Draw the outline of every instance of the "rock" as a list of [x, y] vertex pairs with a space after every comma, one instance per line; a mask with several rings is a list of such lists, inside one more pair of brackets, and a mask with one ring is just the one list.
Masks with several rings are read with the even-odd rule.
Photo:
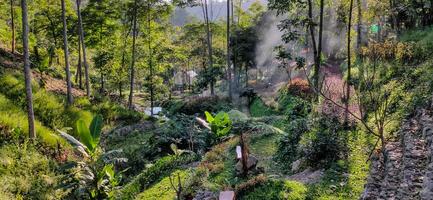
[[300, 168], [301, 164], [301, 160], [299, 160], [301, 159], [297, 160], [291, 164], [291, 171], [294, 172], [298, 172]]
[[214, 192], [208, 191], [198, 191], [196, 195], [193, 199], [194, 200], [217, 200], [216, 194]]
[[223, 191], [221, 192], [220, 192], [219, 196], [219, 200], [235, 200], [235, 195], [234, 191]]
[[[251, 155], [249, 155], [248, 158], [247, 165], [247, 169], [250, 170], [255, 168], [258, 162], [258, 159], [255, 157]], [[239, 160], [236, 165], [236, 168], [237, 172], [242, 172], [242, 160]]]

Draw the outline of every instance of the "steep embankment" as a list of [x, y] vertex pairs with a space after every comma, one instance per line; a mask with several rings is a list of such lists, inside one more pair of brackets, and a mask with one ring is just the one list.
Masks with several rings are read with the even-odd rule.
[[[66, 83], [64, 80], [33, 70], [32, 71], [32, 77], [36, 82], [41, 83], [46, 91], [61, 94], [66, 94]], [[15, 71], [19, 71], [23, 65], [22, 55], [17, 53], [12, 53], [8, 50], [0, 48], [0, 69], [5, 70], [7, 69]], [[85, 92], [78, 88], [72, 87], [72, 94], [74, 97], [85, 96]]]
[[432, 143], [433, 137], [433, 119], [430, 111], [424, 110], [419, 112], [415, 117], [404, 121], [400, 133], [400, 137], [396, 141], [390, 142], [386, 145], [385, 155], [385, 162], [381, 153], [373, 157], [370, 173], [364, 192], [361, 199], [433, 199], [433, 163], [432, 159], [433, 153], [433, 147]]

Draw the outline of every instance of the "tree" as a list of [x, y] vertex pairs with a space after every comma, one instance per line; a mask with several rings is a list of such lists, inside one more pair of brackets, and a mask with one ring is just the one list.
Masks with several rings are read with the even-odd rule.
[[134, 81], [134, 76], [135, 72], [134, 70], [136, 51], [136, 46], [137, 28], [137, 1], [139, 0], [134, 0], [133, 17], [133, 28], [132, 30], [133, 34], [132, 49], [132, 55], [130, 71], [130, 89], [128, 105], [129, 109], [133, 109], [133, 99]]
[[227, 54], [226, 58], [227, 66], [227, 79], [229, 87], [228, 94], [230, 100], [232, 100], [233, 96], [232, 92], [233, 88], [232, 81], [232, 69], [230, 59], [231, 61], [230, 43], [230, 0], [227, 0], [227, 14], [226, 23], [227, 27], [226, 28], [227, 46]]
[[347, 76], [346, 85], [345, 104], [345, 113], [344, 124], [347, 126], [349, 118], [349, 111], [350, 95], [351, 75], [351, 34], [352, 18], [353, 4], [353, 0], [350, 0], [349, 14], [347, 32]]
[[12, 38], [11, 43], [12, 53], [15, 53], [15, 26], [14, 17], [15, 19], [14, 14], [14, 0], [10, 0], [10, 6], [11, 22], [11, 26]]
[[[82, 41], [78, 40], [78, 62], [77, 71], [75, 79], [76, 84], [78, 82], [80, 90], [81, 89], [83, 89], [82, 84], [82, 59], [81, 61], [82, 57], [81, 54], [82, 50], [81, 46], [81, 42]], [[78, 34], [80, 34], [79, 32]]]
[[24, 57], [24, 73], [25, 79], [26, 97], [27, 107], [28, 121], [29, 133], [29, 137], [34, 140], [36, 136], [34, 121], [33, 101], [32, 94], [31, 77], [31, 73], [29, 55], [29, 33], [28, 18], [27, 1], [25, 0], [21, 0], [22, 16], [22, 27], [23, 31], [22, 32], [23, 47]]
[[356, 44], [357, 51], [359, 51], [362, 45], [362, 39], [363, 41], [362, 34], [362, 7], [361, 0], [356, 0], [357, 2], [357, 11], [358, 15], [357, 32], [357, 46]]
[[315, 83], [314, 86], [316, 89], [317, 90], [321, 90], [320, 81], [320, 71], [321, 65], [322, 59], [321, 61], [322, 55], [322, 47], [323, 31], [323, 27], [324, 7], [324, 0], [320, 0], [320, 5], [319, 24], [319, 34], [317, 52], [318, 50], [315, 60], [316, 58], [314, 74], [313, 76], [315, 77], [314, 79]]
[[[208, 4], [207, 0], [201, 0], [201, 5], [204, 19], [206, 27], [205, 28], [207, 37], [208, 57], [208, 67], [209, 69], [213, 69], [213, 58], [212, 39], [212, 33], [209, 15], [208, 8]], [[210, 84], [211, 95], [213, 95], [215, 94], [214, 90], [214, 86], [215, 82], [211, 81]]]
[[83, 58], [85, 70], [85, 76], [86, 94], [87, 98], [90, 98], [90, 91], [89, 72], [89, 67], [87, 62], [86, 51], [86, 47], [84, 41], [84, 33], [82, 20], [80, 8], [81, 0], [76, 0], [77, 10], [79, 34], [79, 40], [81, 44], [82, 54], [83, 52]]
[[72, 104], [73, 102], [72, 92], [71, 83], [70, 77], [71, 77], [69, 66], [69, 55], [68, 46], [67, 33], [67, 29], [65, 11], [65, 0], [62, 0], [61, 3], [62, 9], [63, 29], [63, 36], [65, 64], [66, 77], [67, 89], [67, 104], [68, 106]]

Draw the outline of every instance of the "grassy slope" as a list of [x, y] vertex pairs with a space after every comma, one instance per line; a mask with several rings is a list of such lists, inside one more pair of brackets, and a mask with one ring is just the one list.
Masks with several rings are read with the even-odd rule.
[[166, 200], [175, 199], [176, 197], [176, 193], [172, 187], [169, 176], [171, 176], [173, 181], [173, 183], [177, 188], [178, 180], [178, 174], [179, 174], [181, 181], [182, 185], [184, 183], [188, 176], [189, 175], [188, 170], [177, 170], [173, 172], [168, 176], [164, 177], [161, 181], [153, 185], [137, 196], [136, 199], [147, 200]]
[[[14, 102], [6, 98], [4, 95], [0, 94], [0, 125], [2, 125], [18, 134], [25, 134], [27, 137], [28, 129], [28, 125], [27, 114], [20, 108], [16, 106]], [[50, 145], [51, 146], [55, 146], [57, 143], [57, 141], [63, 142], [65, 141], [50, 129], [42, 125], [41, 121], [35, 120], [36, 131], [37, 135], [42, 139], [42, 141]]]

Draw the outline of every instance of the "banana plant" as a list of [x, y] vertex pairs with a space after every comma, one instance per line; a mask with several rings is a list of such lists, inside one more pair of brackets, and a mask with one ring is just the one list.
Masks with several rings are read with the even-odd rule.
[[96, 150], [99, 143], [100, 135], [102, 130], [103, 120], [101, 115], [96, 115], [93, 119], [90, 125], [91, 126], [86, 126], [86, 124], [84, 120], [83, 119], [79, 119], [76, 123], [77, 128], [77, 132], [81, 142], [84, 143], [85, 146], [87, 150], [90, 154], [93, 154]]
[[103, 120], [101, 115], [96, 115], [91, 122], [90, 126], [86, 126], [84, 119], [79, 119], [76, 123], [76, 127], [79, 140], [72, 136], [61, 130], [57, 130], [63, 138], [64, 138], [80, 152], [84, 157], [88, 157], [92, 156], [95, 152], [99, 143], [99, 140], [102, 129], [103, 124]]
[[219, 112], [214, 118], [210, 113], [206, 111], [205, 113], [207, 122], [210, 124], [211, 130], [211, 131], [219, 137], [221, 137], [225, 136], [229, 133], [232, 128], [232, 122], [229, 117], [228, 113], [224, 112]]

